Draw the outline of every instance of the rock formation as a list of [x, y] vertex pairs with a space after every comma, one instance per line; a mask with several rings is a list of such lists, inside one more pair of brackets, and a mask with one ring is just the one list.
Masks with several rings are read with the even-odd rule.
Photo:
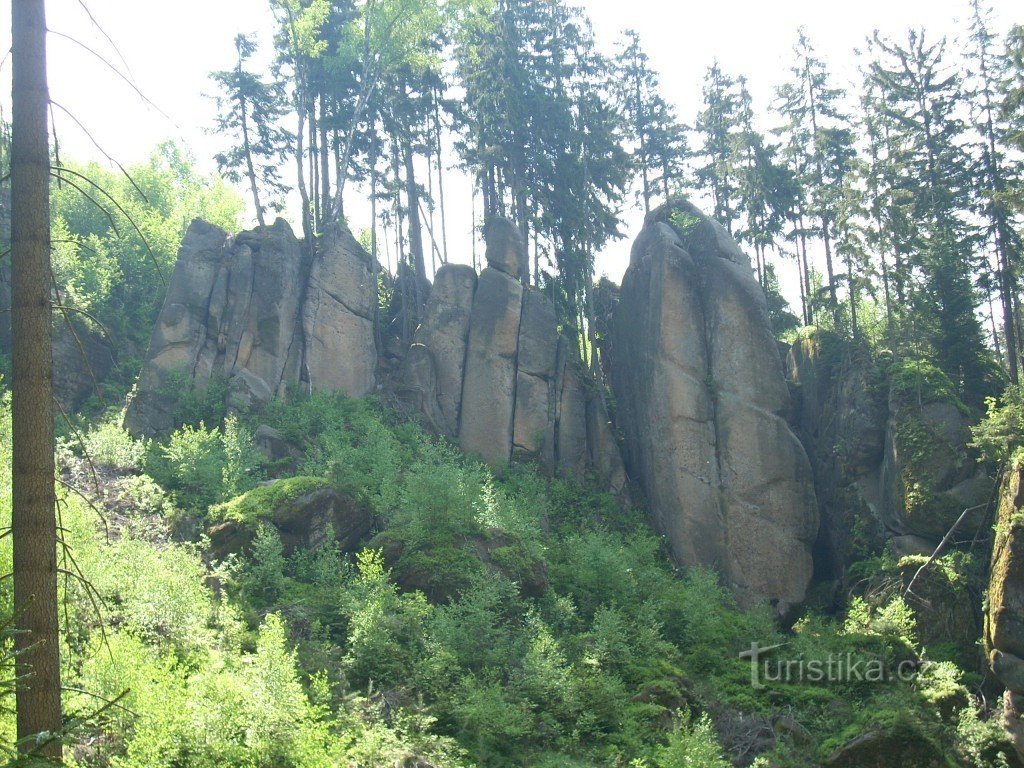
[[770, 330], [765, 298], [753, 275], [749, 261], [721, 226], [684, 201], [652, 212], [634, 246], [613, 324], [611, 378], [618, 408], [618, 425], [625, 435], [626, 463], [631, 478], [643, 488], [654, 525], [667, 536], [674, 555], [682, 564], [717, 567], [743, 604], [769, 599], [781, 613], [802, 600], [812, 573], [811, 548], [818, 530], [818, 517], [808, 457], [784, 418], [790, 404], [780, 353]]
[[215, 377], [227, 382], [230, 406], [238, 408], [253, 406], [284, 393], [289, 385], [301, 383], [308, 389], [338, 391], [357, 397], [370, 393], [375, 386], [376, 352], [373, 329], [373, 262], [344, 227], [337, 226], [323, 236], [312, 260], [285, 221], [279, 219], [275, 224], [231, 237], [220, 229], [197, 219], [185, 235], [134, 397], [126, 414], [126, 426], [135, 434], [161, 434], [173, 428], [173, 408], [182, 392], [203, 392]]
[[513, 459], [538, 460], [552, 472], [579, 479], [592, 469], [613, 492], [624, 493], [626, 480], [619, 451], [601, 395], [575, 361], [567, 338], [559, 335], [554, 307], [543, 294], [523, 287], [521, 279], [526, 267], [525, 251], [517, 230], [505, 220], [494, 219], [486, 227], [488, 265], [478, 277], [469, 266], [446, 265], [439, 270], [421, 324], [399, 374], [396, 389], [403, 404], [424, 416], [436, 431], [457, 440], [463, 450], [501, 469]]
[[847, 566], [880, 550], [884, 540], [884, 529], [881, 522], [880, 480], [888, 415], [887, 388], [882, 373], [867, 353], [862, 353], [834, 334], [818, 330], [801, 333], [789, 349], [786, 358], [787, 377], [793, 386], [793, 424], [810, 458], [821, 519], [815, 550], [816, 580], [842, 582]]
[[890, 388], [884, 458], [881, 475], [882, 521], [894, 535], [913, 535], [938, 543], [965, 509], [973, 509], [958, 529], [962, 535], [972, 536], [986, 516], [992, 481], [978, 464], [974, 452], [969, 449], [971, 413], [956, 395], [954, 386], [945, 375], [927, 364], [908, 361], [893, 374]]
[[995, 539], [991, 561], [984, 638], [984, 647], [991, 671], [1005, 687], [1003, 714], [1003, 724], [1020, 755], [1024, 760], [1024, 514], [1024, 468], [1018, 466], [1009, 471], [1000, 490], [999, 505], [996, 516]]

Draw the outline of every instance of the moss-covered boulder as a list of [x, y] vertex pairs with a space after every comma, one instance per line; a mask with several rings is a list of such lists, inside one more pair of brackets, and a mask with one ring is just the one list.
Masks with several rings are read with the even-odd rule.
[[825, 762], [827, 768], [925, 768], [950, 768], [957, 764], [945, 756], [942, 747], [910, 717], [900, 716], [889, 722], [880, 721], [876, 727], [859, 734], [834, 751]]
[[375, 520], [371, 508], [332, 486], [327, 480], [317, 477], [298, 476], [274, 481], [256, 488], [230, 501], [210, 508], [208, 530], [212, 551], [218, 559], [249, 549], [261, 524], [271, 525], [278, 533], [287, 554], [297, 547], [318, 548], [332, 535], [343, 551], [353, 551], [369, 533]]
[[947, 533], [965, 509], [973, 508], [958, 529], [961, 534], [973, 535], [985, 518], [984, 506], [991, 492], [992, 485], [969, 447], [971, 413], [958, 397], [952, 383], [944, 373], [927, 362], [912, 360], [893, 364], [890, 378], [889, 417], [882, 474], [882, 520], [893, 534], [912, 534], [937, 542]]
[[427, 540], [408, 537], [402, 527], [384, 530], [371, 541], [370, 547], [382, 550], [385, 563], [392, 572], [395, 580], [405, 591], [420, 591], [436, 604], [453, 600], [478, 577], [486, 572], [499, 574], [516, 584], [523, 595], [540, 598], [548, 588], [548, 573], [544, 560], [520, 539], [500, 529], [485, 529], [454, 539], [440, 536]]

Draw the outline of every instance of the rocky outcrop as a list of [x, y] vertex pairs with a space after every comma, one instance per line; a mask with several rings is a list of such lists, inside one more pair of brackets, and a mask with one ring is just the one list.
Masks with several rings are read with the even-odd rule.
[[311, 390], [340, 391], [356, 398], [374, 391], [377, 362], [374, 328], [375, 277], [372, 259], [344, 226], [334, 225], [319, 243], [310, 273], [302, 313], [302, 379]]
[[938, 542], [966, 510], [971, 510], [957, 529], [961, 537], [971, 538], [985, 518], [992, 482], [968, 445], [971, 439], [971, 413], [956, 395], [954, 386], [944, 374], [925, 362], [907, 361], [894, 367], [891, 378], [884, 460], [881, 473], [882, 521], [893, 534], [910, 534]]
[[330, 230], [318, 244], [315, 258], [310, 258], [285, 221], [279, 219], [275, 224], [231, 237], [225, 231], [199, 220], [193, 222], [185, 236], [163, 306], [154, 330], [148, 357], [126, 416], [126, 425], [135, 435], [163, 434], [174, 427], [174, 408], [183, 392], [202, 393], [215, 378], [227, 384], [229, 406], [237, 409], [259, 405], [293, 385], [363, 396], [373, 390], [376, 365], [372, 301], [373, 271], [371, 259], [343, 226]]
[[318, 550], [331, 536], [342, 552], [354, 552], [371, 531], [374, 521], [373, 511], [367, 505], [332, 487], [323, 479], [299, 476], [276, 480], [256, 488], [231, 501], [213, 508], [211, 513], [216, 521], [207, 528], [214, 559], [222, 560], [230, 555], [249, 550], [261, 526], [269, 525], [279, 534], [285, 553], [289, 555], [297, 548]]
[[480, 457], [496, 468], [506, 467], [511, 460], [536, 460], [555, 474], [581, 479], [591, 470], [615, 493], [624, 494], [627, 479], [603, 398], [572, 356], [569, 340], [559, 333], [553, 304], [541, 293], [524, 287], [520, 279], [526, 267], [525, 251], [517, 230], [506, 221], [494, 219], [486, 227], [488, 265], [478, 278], [470, 267], [448, 265], [439, 270], [425, 313], [393, 388], [406, 408], [419, 413], [436, 431], [455, 439], [466, 453]]
[[1000, 490], [990, 571], [985, 622], [984, 647], [991, 671], [1005, 687], [1003, 715], [1003, 724], [1019, 755], [1024, 759], [1024, 514], [1024, 467], [1016, 466], [1007, 473]]
[[790, 403], [780, 353], [770, 330], [764, 294], [755, 280], [749, 262], [724, 229], [686, 202], [652, 212], [634, 246], [613, 322], [611, 378], [618, 408], [618, 424], [624, 433], [627, 469], [644, 491], [655, 526], [666, 535], [675, 556], [682, 564], [717, 567], [743, 603], [770, 600], [780, 612], [803, 600], [812, 572], [811, 548], [817, 534], [818, 518], [810, 468], [804, 449], [785, 419]]
[[466, 357], [459, 430], [459, 443], [466, 453], [477, 455], [494, 466], [503, 466], [510, 460], [513, 447], [519, 338], [524, 288], [518, 280], [489, 266], [480, 275], [473, 303]]
[[888, 412], [886, 383], [883, 374], [868, 354], [830, 332], [808, 328], [788, 348], [785, 371], [792, 386], [794, 427], [810, 458], [821, 519], [815, 551], [815, 580], [842, 583], [849, 565], [880, 550], [884, 542], [879, 487]]
[[58, 317], [53, 337], [53, 374], [54, 394], [62, 410], [68, 414], [76, 413], [90, 397], [102, 395], [102, 382], [108, 378], [115, 368], [117, 361], [109, 339], [81, 323]]

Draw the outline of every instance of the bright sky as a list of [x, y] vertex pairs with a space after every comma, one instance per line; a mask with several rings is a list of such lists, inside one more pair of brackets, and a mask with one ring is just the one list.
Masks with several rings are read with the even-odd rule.
[[[124, 164], [144, 159], [159, 141], [176, 137], [190, 147], [203, 170], [214, 170], [213, 156], [222, 146], [221, 139], [206, 132], [215, 117], [208, 72], [232, 66], [234, 36], [239, 32], [256, 33], [269, 49], [271, 22], [266, 0], [84, 0], [90, 11], [117, 46], [135, 83], [160, 111], [146, 104], [123, 80], [87, 50], [55, 34], [49, 37], [49, 67], [52, 98], [80, 119], [103, 148]], [[933, 37], [961, 35], [969, 12], [968, 0], [860, 0], [854, 4], [815, 0], [728, 0], [687, 4], [657, 0], [585, 0], [600, 47], [610, 51], [622, 29], [635, 28], [661, 77], [665, 93], [684, 121], [691, 122], [698, 109], [703, 72], [715, 57], [729, 73], [746, 75], [759, 109], [768, 105], [775, 85], [786, 78], [790, 52], [799, 26], [804, 26], [822, 57], [828, 60], [840, 83], [855, 80], [857, 63], [854, 51], [875, 28], [887, 35], [902, 37], [910, 26], [924, 26]], [[47, 0], [49, 29], [76, 37], [124, 71], [125, 64], [84, 12], [82, 0]], [[447, 183], [450, 255], [453, 261], [470, 260], [469, 179], [455, 173]], [[598, 270], [619, 281], [628, 263], [629, 243], [641, 224], [641, 215], [631, 205], [624, 213], [626, 239], [612, 244], [599, 258]], [[64, 154], [80, 159], [102, 159], [102, 155], [69, 119], [56, 111], [56, 125]], [[1024, 10], [1018, 0], [992, 0], [998, 31], [1024, 21]], [[356, 232], [369, 225], [369, 207], [361, 204], [354, 189], [347, 194], [350, 223]], [[9, 116], [9, 57], [0, 72], [4, 114]], [[10, 3], [1, 4], [2, 48], [9, 48]], [[949, 49], [954, 57], [963, 48], [953, 43]]]

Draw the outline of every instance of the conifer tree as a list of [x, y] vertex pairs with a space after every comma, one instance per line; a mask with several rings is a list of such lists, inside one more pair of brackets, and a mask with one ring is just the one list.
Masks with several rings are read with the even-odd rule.
[[920, 277], [920, 290], [916, 293], [915, 320], [922, 326], [913, 330], [929, 340], [933, 356], [967, 396], [979, 397], [985, 390], [987, 367], [979, 320], [975, 314], [978, 299], [971, 279], [977, 265], [974, 252], [977, 234], [970, 223], [968, 214], [972, 195], [970, 160], [964, 149], [966, 127], [957, 114], [962, 95], [960, 78], [944, 61], [945, 42], [929, 44], [921, 31], [910, 31], [905, 45], [874, 36], [879, 58], [870, 64], [871, 84], [877, 88], [876, 106], [888, 120], [889, 141], [898, 147], [898, 184], [907, 194], [907, 212], [912, 225], [913, 263]]
[[281, 179], [279, 171], [288, 151], [289, 137], [279, 124], [286, 111], [283, 88], [279, 82], [266, 83], [256, 74], [246, 71], [245, 66], [256, 50], [256, 42], [244, 35], [238, 35], [235, 40], [237, 63], [235, 69], [211, 73], [211, 78], [220, 86], [222, 93], [217, 97], [219, 116], [216, 123], [217, 133], [234, 137], [238, 143], [216, 156], [219, 171], [231, 182], [238, 183], [244, 178], [249, 186], [259, 226], [265, 226], [265, 209], [280, 210], [282, 196], [288, 189]]
[[632, 157], [635, 172], [639, 173], [641, 181], [641, 192], [645, 213], [649, 213], [652, 207], [651, 201], [659, 191], [667, 202], [674, 185], [678, 184], [683, 174], [683, 162], [687, 153], [685, 130], [677, 121], [672, 109], [661, 96], [659, 80], [641, 46], [639, 34], [628, 29], [621, 44], [621, 50], [615, 60], [615, 69], [618, 83], [617, 97], [623, 116], [628, 137], [635, 147]]
[[1019, 265], [1020, 241], [1012, 226], [1012, 216], [1006, 196], [1008, 188], [1013, 184], [1012, 165], [1008, 162], [1005, 141], [1009, 129], [998, 107], [999, 93], [1006, 75], [1005, 59], [995, 53], [996, 39], [990, 28], [989, 13], [980, 0], [971, 0], [972, 17], [970, 26], [972, 85], [969, 95], [976, 125], [981, 133], [978, 190], [977, 200], [981, 214], [986, 220], [986, 237], [992, 244], [995, 254], [995, 271], [1003, 319], [1002, 325], [1008, 374], [1012, 383], [1019, 384], [1019, 351], [1014, 319], [1018, 284], [1016, 272]]
[[711, 194], [714, 216], [731, 234], [738, 216], [737, 199], [739, 184], [734, 164], [736, 137], [739, 127], [740, 98], [736, 80], [724, 73], [716, 61], [706, 73], [703, 89], [703, 107], [696, 120], [695, 128], [700, 140], [696, 153], [702, 163], [695, 168], [694, 175], [698, 186]]

